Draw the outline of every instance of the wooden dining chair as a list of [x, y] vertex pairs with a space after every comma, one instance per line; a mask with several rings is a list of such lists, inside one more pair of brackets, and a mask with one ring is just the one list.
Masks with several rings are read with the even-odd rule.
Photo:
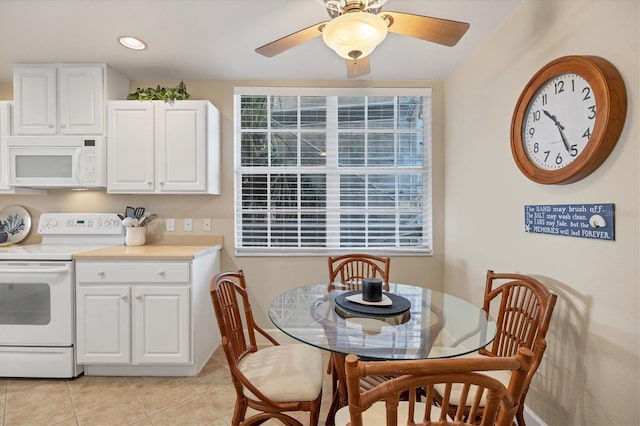
[[[293, 411], [310, 411], [310, 425], [314, 426], [318, 424], [322, 392], [323, 369], [320, 349], [301, 344], [281, 345], [254, 322], [243, 270], [236, 272], [225, 272], [215, 275], [210, 282], [210, 293], [222, 339], [222, 344], [236, 392], [236, 401], [232, 421], [233, 425], [260, 424], [271, 418], [277, 419], [286, 425], [303, 426], [300, 422], [286, 413]], [[267, 340], [266, 346], [257, 347], [256, 332]], [[245, 419], [247, 408], [258, 410], [257, 414]]]
[[[353, 291], [362, 289], [362, 283], [365, 278], [380, 278], [383, 283], [383, 291], [389, 291], [389, 280], [390, 258], [386, 257], [360, 253], [355, 253], [336, 256], [328, 256], [329, 277], [328, 282], [328, 291], [339, 290]], [[333, 362], [331, 358], [327, 366], [327, 373], [332, 375], [332, 386], [334, 393], [336, 389], [338, 377], [337, 373], [333, 367]], [[370, 378], [375, 384], [384, 378]]]
[[[468, 356], [472, 358], [487, 357], [504, 357], [513, 356], [521, 348], [531, 349], [533, 353], [532, 365], [528, 373], [516, 415], [518, 426], [525, 426], [524, 413], [524, 403], [529, 386], [542, 360], [547, 344], [545, 339], [550, 323], [551, 318], [557, 299], [557, 295], [552, 293], [539, 281], [532, 277], [524, 275], [511, 273], [496, 273], [491, 270], [487, 271], [483, 306], [483, 310], [496, 316], [497, 334], [491, 345]], [[505, 383], [509, 380], [506, 372], [496, 372], [491, 374]], [[452, 402], [457, 401], [454, 395]]]
[[360, 290], [362, 287], [362, 280], [366, 278], [380, 278], [383, 282], [383, 291], [389, 291], [389, 280], [390, 258], [368, 254], [362, 254], [359, 253], [328, 257], [329, 276], [328, 287], [329, 291], [336, 289], [345, 290]]
[[[347, 356], [345, 364], [348, 394], [348, 406], [341, 409], [336, 413], [335, 426], [388, 425], [494, 425], [504, 426], [511, 425], [519, 404], [520, 398], [526, 384], [526, 378], [531, 365], [533, 354], [529, 349], [521, 348], [514, 357], [484, 357], [478, 360], [466, 358], [432, 359], [403, 361], [363, 361], [353, 354]], [[398, 375], [368, 390], [363, 390], [360, 385], [362, 377], [370, 375], [389, 375]], [[508, 371], [509, 379], [506, 387], [501, 381], [485, 373], [499, 371]], [[453, 389], [459, 390], [458, 399], [462, 404], [452, 411], [448, 403]], [[436, 401], [434, 387], [437, 383], [445, 388], [441, 401]], [[483, 403], [482, 416], [477, 415], [481, 402]], [[410, 397], [401, 401], [401, 396], [408, 392]], [[418, 395], [421, 390], [426, 395], [419, 399]], [[469, 410], [463, 409], [468, 404]]]

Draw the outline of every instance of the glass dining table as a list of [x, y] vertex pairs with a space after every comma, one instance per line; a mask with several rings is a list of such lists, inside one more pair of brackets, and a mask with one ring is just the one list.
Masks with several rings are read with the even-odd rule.
[[[361, 292], [352, 292], [338, 289], [328, 292], [326, 282], [292, 289], [277, 296], [270, 305], [268, 315], [273, 324], [285, 334], [300, 342], [329, 351], [338, 381], [326, 424], [331, 426], [336, 411], [347, 404], [347, 398], [344, 368], [344, 358], [351, 353], [370, 360], [407, 360], [456, 357], [473, 352], [491, 343], [496, 334], [496, 322], [482, 308], [455, 296], [427, 288], [405, 284], [389, 283], [390, 289], [380, 306], [362, 301]], [[389, 306], [388, 312], [383, 306]]]

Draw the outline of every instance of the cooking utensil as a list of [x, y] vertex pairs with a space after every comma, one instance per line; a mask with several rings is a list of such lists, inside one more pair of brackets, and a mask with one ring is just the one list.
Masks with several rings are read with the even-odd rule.
[[135, 209], [133, 207], [127, 206], [126, 209], [125, 216], [128, 217], [134, 217]]
[[139, 226], [143, 226], [145, 223], [149, 222], [154, 219], [158, 217], [157, 214], [150, 214], [150, 215], [142, 217], [142, 218], [139, 222]]
[[145, 212], [145, 208], [143, 207], [139, 207], [135, 209], [134, 213], [134, 217], [139, 219], [143, 216]]

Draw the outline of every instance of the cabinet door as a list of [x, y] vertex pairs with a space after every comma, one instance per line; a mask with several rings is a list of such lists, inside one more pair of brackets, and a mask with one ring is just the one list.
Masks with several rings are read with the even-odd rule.
[[113, 285], [102, 287], [77, 287], [76, 297], [77, 305], [77, 355], [78, 363], [94, 364], [98, 363], [121, 364], [127, 364], [131, 362], [130, 337], [130, 290], [128, 286]]
[[114, 193], [137, 193], [154, 192], [154, 107], [152, 102], [124, 101], [113, 101], [108, 104], [107, 110], [108, 120], [107, 157], [107, 192]]
[[185, 286], [159, 286], [155, 287], [145, 286], [136, 286], [132, 288], [133, 298], [133, 360], [133, 364], [170, 363], [191, 363], [190, 336], [190, 329], [189, 288]]
[[87, 135], [104, 133], [104, 79], [102, 66], [69, 66], [59, 66], [58, 72], [59, 122], [59, 130], [61, 134], [80, 134]]
[[10, 107], [9, 102], [0, 102], [0, 192], [10, 189], [8, 185], [8, 178], [9, 174], [8, 169], [9, 164], [8, 155], [8, 151], [6, 143], [6, 139], [9, 134], [9, 109]]
[[57, 134], [56, 94], [56, 66], [20, 65], [15, 65], [14, 70], [14, 134], [19, 135], [48, 134]]
[[172, 103], [156, 102], [156, 116], [155, 120], [156, 136], [156, 174], [159, 192], [188, 193], [206, 192], [207, 188], [206, 178], [207, 174], [206, 127], [206, 102], [194, 101], [182, 101]]

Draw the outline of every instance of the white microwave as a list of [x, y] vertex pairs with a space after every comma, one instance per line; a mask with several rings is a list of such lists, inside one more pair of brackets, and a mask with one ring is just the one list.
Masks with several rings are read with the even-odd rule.
[[106, 188], [106, 141], [104, 136], [9, 136], [7, 140], [9, 163], [9, 185], [19, 187], [44, 188]]

